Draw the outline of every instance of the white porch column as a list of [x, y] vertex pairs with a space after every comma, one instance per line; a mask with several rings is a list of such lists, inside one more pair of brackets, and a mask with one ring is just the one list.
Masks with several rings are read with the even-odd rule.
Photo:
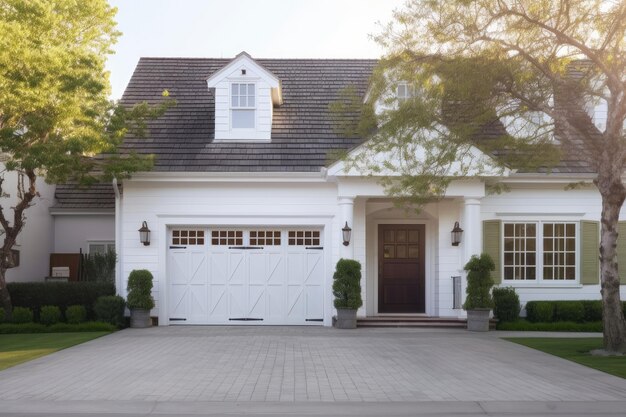
[[[333, 231], [333, 233], [340, 233], [340, 242], [343, 243], [342, 233], [341, 229], [345, 226], [346, 222], [350, 228], [354, 229], [354, 202], [355, 197], [339, 197], [338, 203], [340, 207], [340, 221], [339, 230]], [[341, 258], [350, 259], [354, 259], [354, 244], [352, 236], [350, 243], [347, 247], [341, 243], [340, 248], [340, 254]], [[351, 235], [355, 235], [353, 230]]]
[[464, 249], [463, 256], [463, 265], [469, 260], [472, 255], [479, 255], [482, 251], [482, 234], [481, 225], [480, 204], [480, 200], [475, 198], [465, 198], [463, 206], [463, 218], [461, 226], [464, 230], [462, 240]]

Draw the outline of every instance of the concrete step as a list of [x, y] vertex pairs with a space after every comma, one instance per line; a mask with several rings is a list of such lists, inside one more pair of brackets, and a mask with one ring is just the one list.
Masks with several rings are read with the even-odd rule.
[[[357, 327], [398, 328], [466, 328], [466, 319], [419, 316], [378, 316], [374, 317], [357, 318]], [[490, 327], [495, 328], [496, 321], [492, 320]]]

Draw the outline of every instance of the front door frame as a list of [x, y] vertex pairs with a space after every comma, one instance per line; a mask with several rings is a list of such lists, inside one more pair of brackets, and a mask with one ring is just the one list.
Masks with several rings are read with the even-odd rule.
[[436, 300], [435, 293], [436, 286], [435, 267], [436, 230], [434, 221], [423, 219], [386, 219], [376, 219], [370, 223], [374, 229], [374, 236], [373, 240], [374, 250], [374, 282], [373, 295], [374, 315], [379, 316], [391, 315], [388, 313], [379, 313], [379, 289], [378, 291], [379, 283], [378, 269], [379, 261], [379, 225], [384, 224], [417, 224], [425, 226], [425, 313], [408, 313], [402, 315], [431, 316], [436, 316]]

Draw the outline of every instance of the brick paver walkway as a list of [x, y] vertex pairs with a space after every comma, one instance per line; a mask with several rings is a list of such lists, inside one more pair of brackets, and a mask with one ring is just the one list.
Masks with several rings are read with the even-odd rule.
[[86, 400], [131, 401], [160, 401], [315, 402], [338, 401], [363, 402], [468, 401], [626, 401], [626, 380], [612, 376], [484, 334], [473, 334], [462, 330], [368, 329], [345, 331], [327, 328], [269, 327], [170, 327], [139, 330], [128, 329], [0, 372], [0, 401], [79, 401]]

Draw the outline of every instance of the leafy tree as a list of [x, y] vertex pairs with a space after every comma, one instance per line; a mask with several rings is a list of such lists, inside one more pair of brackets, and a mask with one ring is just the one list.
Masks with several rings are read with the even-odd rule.
[[124, 108], [109, 101], [109, 84], [105, 61], [120, 33], [116, 31], [114, 17], [117, 10], [109, 6], [105, 0], [0, 0], [0, 127], [0, 147], [6, 171], [18, 174], [17, 189], [9, 191], [0, 176], [0, 224], [4, 233], [0, 254], [0, 300], [7, 316], [11, 316], [11, 302], [5, 279], [5, 272], [14, 265], [11, 250], [25, 225], [27, 209], [36, 202], [39, 184], [44, 180], [53, 183], [69, 181], [86, 184], [115, 177], [122, 178], [137, 170], [148, 170], [151, 166], [151, 158], [134, 155], [115, 155], [116, 147], [129, 130], [140, 133], [145, 127], [145, 120], [160, 114], [172, 103], [169, 99], [153, 106], [143, 103], [131, 108]]
[[[626, 2], [601, 0], [409, 0], [403, 9], [395, 11], [394, 18], [375, 38], [387, 51], [375, 73], [367, 104], [358, 110], [369, 122], [362, 121], [352, 131], [372, 138], [349, 162], [372, 174], [381, 175], [389, 193], [411, 202], [422, 203], [442, 196], [452, 179], [467, 176], [478, 176], [511, 168], [547, 172], [562, 160], [577, 160], [595, 175], [594, 183], [602, 198], [600, 259], [605, 349], [626, 353], [626, 325], [620, 302], [616, 244], [619, 212], [626, 197], [626, 189], [622, 180], [626, 158], [624, 123], [626, 116]], [[594, 103], [606, 103], [607, 122], [602, 124], [590, 117], [588, 106]], [[355, 111], [355, 102], [343, 99], [336, 106], [340, 110]], [[398, 87], [406, 93], [407, 99], [398, 99], [394, 93]], [[372, 156], [381, 152], [388, 157], [382, 158]], [[483, 158], [484, 153], [498, 158]]]

